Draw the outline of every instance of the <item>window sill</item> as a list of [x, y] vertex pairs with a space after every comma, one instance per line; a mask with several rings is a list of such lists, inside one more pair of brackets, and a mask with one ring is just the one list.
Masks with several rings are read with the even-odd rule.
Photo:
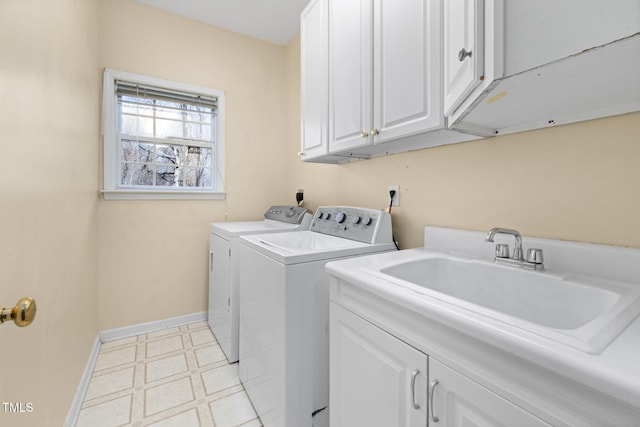
[[104, 200], [224, 200], [227, 194], [223, 192], [193, 191], [170, 191], [132, 190], [100, 190], [100, 192], [103, 196]]

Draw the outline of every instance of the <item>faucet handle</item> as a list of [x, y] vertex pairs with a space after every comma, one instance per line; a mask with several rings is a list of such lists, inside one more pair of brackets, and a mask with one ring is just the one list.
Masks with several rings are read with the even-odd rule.
[[524, 260], [522, 247], [518, 246], [517, 245], [514, 249], [512, 259], [519, 261], [520, 261]]
[[527, 262], [534, 264], [543, 264], [543, 250], [538, 248], [531, 248], [527, 250]]
[[495, 257], [498, 258], [509, 258], [509, 245], [507, 244], [496, 244], [495, 251]]

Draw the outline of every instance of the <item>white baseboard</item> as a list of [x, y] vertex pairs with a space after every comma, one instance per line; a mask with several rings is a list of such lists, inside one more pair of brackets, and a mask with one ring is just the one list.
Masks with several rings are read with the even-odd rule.
[[75, 395], [66, 418], [64, 427], [74, 427], [77, 421], [84, 400], [100, 349], [101, 344], [107, 342], [139, 335], [145, 333], [154, 332], [191, 323], [202, 321], [206, 321], [208, 317], [207, 311], [199, 312], [167, 319], [101, 331], [97, 335]]
[[149, 322], [123, 327], [101, 331], [99, 334], [102, 344], [103, 343], [139, 335], [145, 333], [153, 332], [200, 321], [206, 321], [208, 317], [206, 311], [185, 315], [162, 320]]
[[64, 424], [65, 427], [72, 427], [76, 425], [77, 419], [88, 388], [90, 379], [98, 356], [101, 344], [100, 338], [100, 334], [98, 334], [95, 340], [86, 365], [82, 375]]

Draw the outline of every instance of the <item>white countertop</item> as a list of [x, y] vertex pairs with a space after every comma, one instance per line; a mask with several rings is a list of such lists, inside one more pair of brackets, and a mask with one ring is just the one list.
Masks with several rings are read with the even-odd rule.
[[[504, 352], [528, 361], [550, 371], [631, 405], [640, 411], [640, 317], [635, 317], [628, 326], [598, 353], [591, 354], [555, 340], [544, 337], [473, 310], [461, 310], [432, 294], [419, 294], [413, 289], [392, 283], [375, 273], [386, 267], [402, 262], [416, 260], [454, 250], [455, 246], [466, 242], [455, 240], [466, 235], [475, 246], [465, 253], [470, 255], [492, 259], [492, 246], [484, 242], [484, 233], [452, 231], [459, 236], [451, 240], [447, 235], [447, 229], [433, 229], [434, 238], [423, 248], [413, 249], [368, 256], [330, 263], [326, 266], [329, 274], [359, 288], [365, 292], [373, 294], [424, 318], [434, 320], [452, 329], [498, 348]], [[564, 268], [574, 271], [578, 269], [585, 273], [582, 265], [586, 263], [589, 274], [601, 273], [640, 286], [640, 251], [638, 250], [537, 239], [528, 239], [524, 237], [523, 244], [533, 243], [537, 247], [544, 247], [550, 271]], [[408, 343], [421, 349], [422, 344], [416, 341]], [[332, 286], [332, 298], [337, 297]], [[589, 258], [596, 253], [597, 258]]]

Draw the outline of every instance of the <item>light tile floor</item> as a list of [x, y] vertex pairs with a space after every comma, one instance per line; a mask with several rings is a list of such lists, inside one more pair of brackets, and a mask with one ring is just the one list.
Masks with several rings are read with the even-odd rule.
[[105, 343], [101, 347], [79, 416], [76, 427], [149, 426], [210, 427], [262, 427], [238, 377], [238, 364], [229, 364], [205, 321], [156, 332]]

